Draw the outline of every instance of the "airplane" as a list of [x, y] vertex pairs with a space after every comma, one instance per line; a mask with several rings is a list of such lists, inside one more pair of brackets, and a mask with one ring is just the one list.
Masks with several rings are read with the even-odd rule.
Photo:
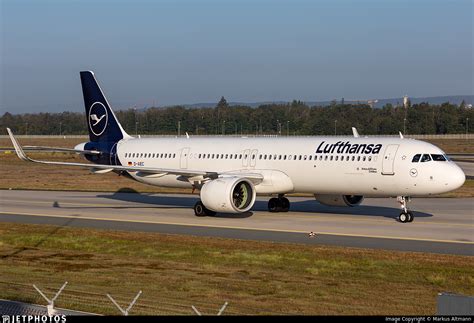
[[445, 193], [461, 187], [465, 181], [465, 174], [441, 149], [427, 142], [399, 137], [363, 137], [353, 128], [353, 136], [285, 137], [194, 137], [136, 138], [129, 135], [124, 131], [102, 91], [92, 71], [81, 71], [80, 75], [85, 106], [90, 141], [82, 143], [71, 149], [58, 149], [82, 154], [90, 163], [80, 163], [34, 160], [27, 156], [9, 128], [7, 130], [19, 158], [25, 161], [60, 166], [74, 166], [86, 168], [97, 174], [112, 172], [124, 175], [142, 183], [165, 187], [199, 189], [201, 198], [194, 206], [195, 216], [212, 216], [218, 213], [245, 213], [253, 208], [257, 195], [274, 196], [268, 200], [268, 211], [273, 212], [288, 212], [291, 204], [285, 195], [292, 193], [311, 193], [319, 203], [331, 206], [359, 206], [365, 197], [397, 197], [402, 209], [398, 219], [402, 223], [413, 222], [414, 214], [407, 208], [411, 197]]

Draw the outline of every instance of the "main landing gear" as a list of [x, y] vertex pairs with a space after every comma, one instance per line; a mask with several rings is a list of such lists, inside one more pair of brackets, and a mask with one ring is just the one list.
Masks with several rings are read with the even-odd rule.
[[194, 211], [196, 216], [201, 216], [199, 217], [208, 216], [215, 216], [216, 214], [216, 212], [210, 210], [205, 207], [201, 201], [198, 201], [194, 206]]
[[402, 211], [399, 216], [399, 221], [403, 223], [412, 222], [414, 219], [413, 213], [407, 210], [407, 204], [410, 200], [410, 198], [405, 196], [398, 196], [397, 199], [400, 204], [401, 204]]
[[288, 212], [290, 207], [290, 203], [288, 199], [282, 196], [284, 195], [279, 193], [278, 198], [271, 198], [268, 203], [268, 211], [271, 212]]

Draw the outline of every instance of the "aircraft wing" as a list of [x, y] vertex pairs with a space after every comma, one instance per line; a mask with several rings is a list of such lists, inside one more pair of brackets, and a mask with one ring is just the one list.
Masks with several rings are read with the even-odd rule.
[[101, 152], [93, 150], [82, 150], [66, 148], [59, 147], [55, 147], [35, 146], [23, 146], [22, 149], [28, 151], [35, 151], [56, 152], [66, 152], [84, 154], [96, 155], [101, 154]]
[[17, 155], [21, 160], [25, 161], [45, 164], [52, 165], [73, 166], [86, 168], [96, 173], [105, 173], [111, 171], [120, 171], [137, 172], [138, 176], [160, 177], [168, 174], [182, 176], [189, 178], [194, 177], [201, 177], [204, 179], [214, 179], [219, 177], [219, 175], [225, 175], [246, 178], [257, 184], [263, 180], [263, 175], [256, 173], [242, 173], [234, 174], [230, 172], [199, 171], [183, 169], [173, 169], [149, 167], [123, 166], [82, 163], [59, 162], [51, 161], [41, 161], [32, 159], [26, 155], [21, 145], [17, 141], [12, 132], [11, 129], [7, 128], [8, 133], [15, 149]]

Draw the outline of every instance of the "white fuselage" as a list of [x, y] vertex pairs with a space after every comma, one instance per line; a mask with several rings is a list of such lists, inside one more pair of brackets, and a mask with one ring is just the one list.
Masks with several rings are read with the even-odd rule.
[[[137, 138], [121, 140], [117, 145], [117, 156], [121, 165], [216, 172], [243, 173], [253, 173], [263, 175], [264, 180], [255, 187], [258, 194], [310, 193], [317, 194], [340, 194], [374, 196], [412, 196], [444, 193], [460, 187], [465, 182], [465, 175], [455, 163], [450, 161], [412, 161], [415, 155], [431, 154], [445, 156], [444, 152], [434, 145], [418, 140], [387, 137], [355, 138], [351, 137], [200, 137], [183, 138]], [[170, 187], [193, 187], [193, 183], [201, 182], [199, 178], [191, 179], [175, 175], [151, 176], [140, 176], [139, 172], [129, 172], [132, 177], [141, 182], [152, 185]]]

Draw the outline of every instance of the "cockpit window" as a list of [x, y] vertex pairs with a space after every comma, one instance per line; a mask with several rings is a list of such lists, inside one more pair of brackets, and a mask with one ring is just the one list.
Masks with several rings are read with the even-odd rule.
[[413, 157], [412, 162], [419, 162], [421, 155], [422, 154], [417, 154]]
[[438, 154], [431, 154], [432, 160], [435, 161], [446, 161], [446, 159], [444, 155]]
[[422, 159], [421, 157], [421, 162], [426, 162], [431, 161], [431, 158], [429, 154], [423, 154]]

